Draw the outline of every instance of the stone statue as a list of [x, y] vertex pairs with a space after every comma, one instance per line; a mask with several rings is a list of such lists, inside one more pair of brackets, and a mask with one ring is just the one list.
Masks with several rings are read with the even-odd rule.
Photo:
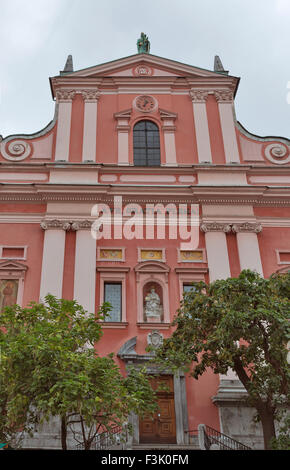
[[138, 53], [150, 53], [150, 42], [147, 35], [142, 32], [141, 31], [141, 36], [137, 41], [137, 47]]
[[156, 293], [154, 288], [152, 288], [150, 293], [145, 297], [146, 304], [145, 307], [145, 313], [146, 317], [160, 317], [160, 309], [161, 311], [160, 300], [159, 295]]

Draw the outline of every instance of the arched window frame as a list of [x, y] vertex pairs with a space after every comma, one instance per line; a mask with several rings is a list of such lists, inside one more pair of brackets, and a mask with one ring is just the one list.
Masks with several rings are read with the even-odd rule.
[[[132, 146], [132, 164], [135, 166], [154, 168], [161, 166], [162, 162], [163, 145], [162, 138], [163, 136], [161, 130], [161, 126], [159, 122], [155, 119], [150, 116], [150, 118], [147, 117], [147, 116], [143, 116], [139, 118], [139, 119], [132, 123], [132, 128], [131, 126], [132, 132], [131, 142]], [[151, 123], [156, 126], [157, 131], [158, 129], [159, 141], [159, 160], [158, 164], [154, 164], [150, 165], [148, 163], [148, 158], [146, 158], [146, 164], [142, 165], [139, 165], [135, 163], [134, 140], [134, 132], [136, 125], [137, 125], [142, 122], [147, 122]], [[145, 148], [148, 149], [148, 147]]]

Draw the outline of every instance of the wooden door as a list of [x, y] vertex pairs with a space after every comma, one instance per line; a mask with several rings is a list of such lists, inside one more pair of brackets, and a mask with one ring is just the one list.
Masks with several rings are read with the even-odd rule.
[[[158, 411], [152, 416], [146, 417], [142, 420], [140, 420], [139, 433], [139, 443], [176, 443], [176, 427], [175, 414], [174, 399], [173, 376], [160, 376], [155, 378], [151, 382], [151, 386], [157, 393]], [[161, 384], [166, 386], [167, 390], [160, 391], [158, 389]]]

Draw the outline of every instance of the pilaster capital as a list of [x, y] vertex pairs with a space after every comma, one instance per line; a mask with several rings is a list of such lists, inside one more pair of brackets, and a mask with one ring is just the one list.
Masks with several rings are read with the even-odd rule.
[[55, 219], [53, 220], [44, 220], [40, 223], [40, 227], [44, 230], [55, 229], [63, 230], [67, 231], [70, 230], [71, 226], [70, 222]]
[[63, 89], [60, 89], [56, 90], [56, 99], [58, 103], [65, 102], [70, 102], [74, 99], [76, 92], [75, 90]]
[[189, 93], [192, 101], [194, 103], [205, 103], [208, 97], [208, 92], [207, 90], [199, 89], [200, 90], [195, 89], [191, 89]]
[[79, 221], [75, 221], [71, 223], [71, 228], [73, 231], [84, 230], [90, 230], [93, 222], [88, 220], [81, 220]]
[[215, 89], [214, 94], [218, 103], [232, 103], [234, 98], [233, 91], [229, 90], [216, 90]]
[[202, 222], [200, 229], [201, 231], [206, 233], [209, 232], [220, 232], [229, 233], [231, 230], [231, 225], [226, 223], [212, 222]]
[[262, 225], [258, 223], [254, 223], [244, 222], [246, 223], [234, 224], [232, 226], [232, 231], [235, 233], [241, 233], [239, 232], [248, 233], [260, 233], [262, 230]]
[[84, 89], [86, 90], [81, 90], [81, 92], [84, 102], [96, 102], [98, 101], [100, 96], [100, 92], [96, 89]]

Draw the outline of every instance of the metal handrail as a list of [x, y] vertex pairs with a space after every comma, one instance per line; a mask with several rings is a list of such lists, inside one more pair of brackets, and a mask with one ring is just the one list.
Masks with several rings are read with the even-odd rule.
[[[128, 434], [127, 427], [116, 426], [109, 431], [105, 431], [99, 434], [97, 434], [92, 443], [90, 449], [93, 450], [106, 450], [113, 446], [122, 444], [126, 444], [128, 438]], [[81, 443], [76, 446], [76, 450], [84, 450], [84, 445], [85, 444]]]
[[185, 431], [189, 434], [195, 435], [198, 433], [200, 449], [204, 450], [211, 450], [215, 449], [224, 450], [253, 450], [249, 447], [232, 438], [214, 429], [209, 426], [202, 424], [198, 425], [198, 430], [189, 431]]

